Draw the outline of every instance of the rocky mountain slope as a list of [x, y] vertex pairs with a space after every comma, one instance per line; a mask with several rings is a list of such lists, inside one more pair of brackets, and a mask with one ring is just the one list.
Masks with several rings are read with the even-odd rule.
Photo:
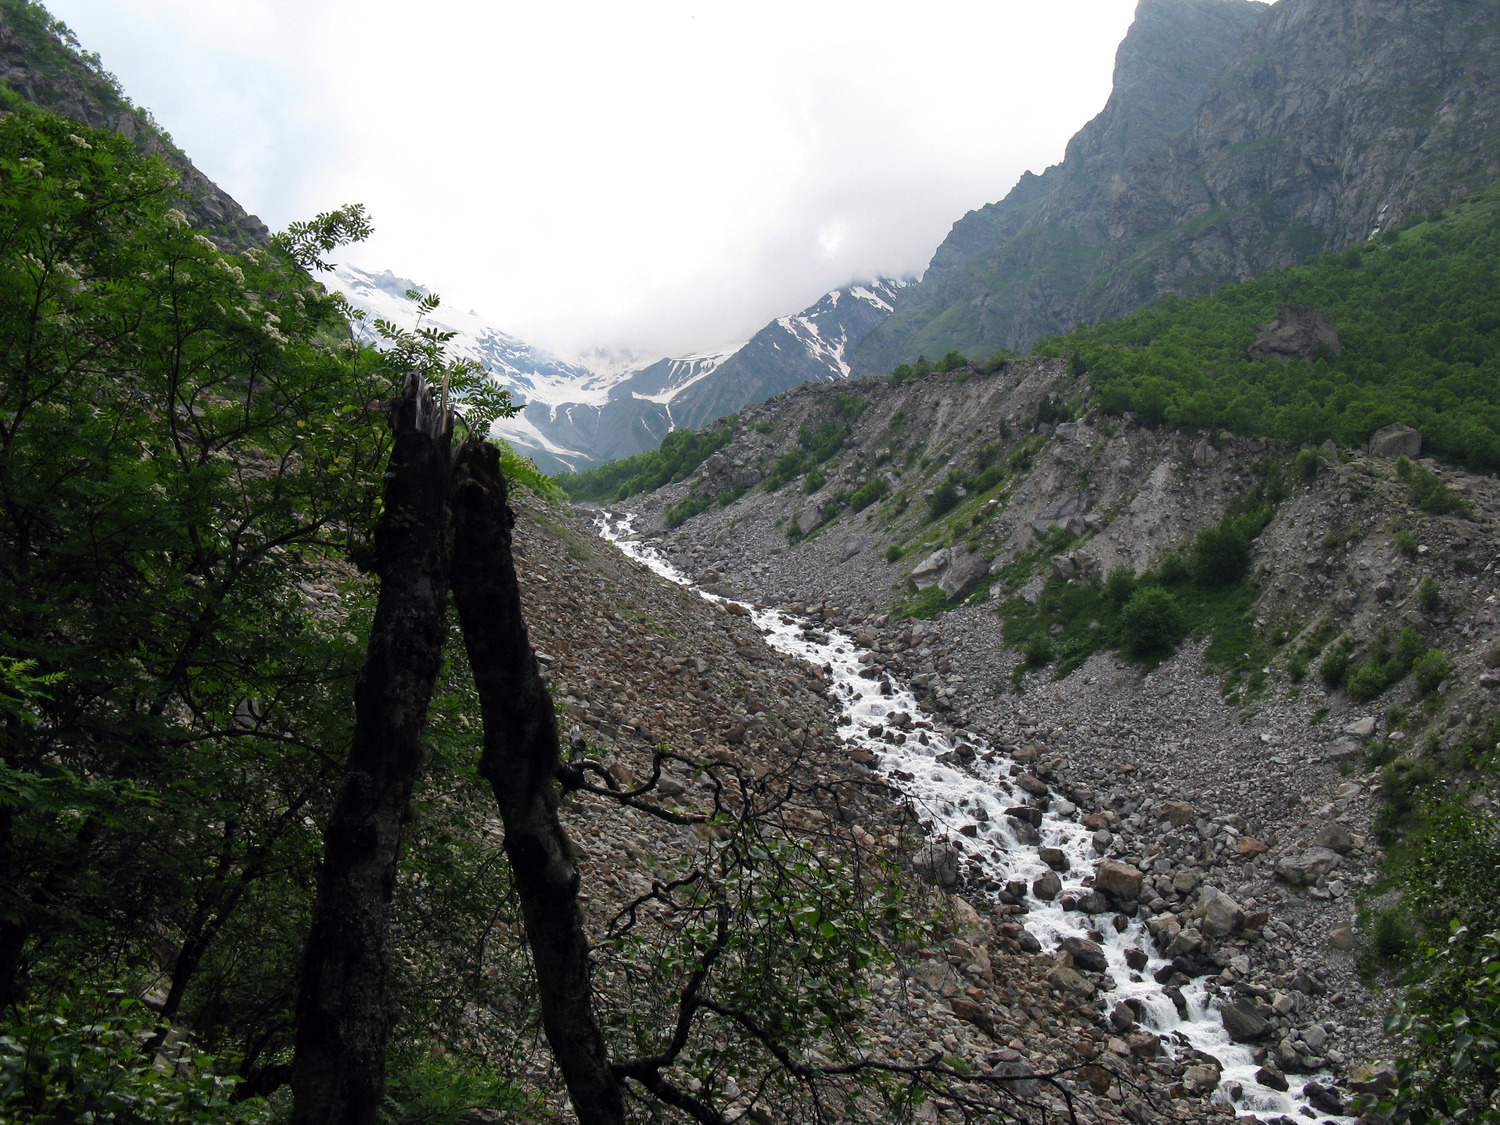
[[1004, 348], [1025, 350], [1040, 336], [1120, 315], [1167, 294], [1197, 294], [1354, 243], [1491, 182], [1500, 174], [1499, 23], [1490, 7], [1461, 0], [1282, 0], [1270, 8], [1243, 0], [1144, 0], [1117, 57], [1114, 91], [1104, 111], [1072, 140], [1064, 161], [1039, 176], [1027, 175], [1004, 200], [970, 213], [956, 224], [920, 283], [901, 292], [894, 316], [868, 337], [855, 356], [855, 374], [882, 373], [922, 352], [933, 359], [952, 348], [977, 357]]
[[146, 113], [134, 107], [97, 60], [59, 41], [44, 12], [23, 3], [0, 4], [0, 82], [12, 93], [30, 103], [88, 125], [117, 132], [133, 140], [141, 151], [161, 156], [182, 175], [182, 209], [194, 226], [212, 233], [226, 248], [243, 249], [264, 243], [270, 233], [264, 224], [204, 176]]
[[[1500, 481], [1421, 461], [1469, 504], [1467, 515], [1434, 516], [1418, 509], [1394, 459], [1421, 439], [1399, 432], [1365, 450], [1321, 449], [1313, 476], [1291, 482], [1253, 547], [1253, 597], [1230, 647], [1207, 622], [1167, 660], [1143, 663], [1099, 647], [1063, 676], [1061, 654], [1090, 624], [1058, 618], [1051, 631], [1059, 652], [1035, 663], [1007, 639], [1008, 622], [1042, 604], [1067, 604], [1120, 565], [1143, 569], [1189, 544], [1293, 453], [1261, 440], [1158, 430], [1090, 412], [1086, 381], [1060, 361], [1024, 360], [989, 372], [968, 368], [897, 387], [885, 379], [800, 389], [743, 412], [735, 438], [687, 480], [626, 502], [662, 552], [712, 590], [800, 613], [849, 632], [870, 652], [869, 674], [907, 681], [943, 721], [1009, 750], [1098, 833], [1097, 852], [1145, 872], [1139, 900], [1162, 947], [1203, 959], [1186, 974], [1216, 973], [1219, 986], [1272, 1022], [1260, 1040], [1265, 1060], [1287, 1074], [1325, 1063], [1346, 1079], [1385, 1049], [1378, 1036], [1383, 1004], [1359, 979], [1357, 957], [1369, 944], [1368, 897], [1381, 853], [1371, 829], [1383, 782], [1377, 764], [1408, 746], [1450, 747], [1484, 727], [1500, 686]], [[1347, 634], [1360, 661], [1381, 630], [1411, 629], [1452, 663], [1445, 681], [1430, 694], [1405, 681], [1370, 703], [1324, 685], [1308, 663]], [[799, 475], [776, 490], [760, 487], [668, 530], [666, 514], [692, 491], [738, 493], [747, 478], [770, 478], [803, 436], [835, 416], [849, 421], [843, 444], [817, 468], [822, 484]], [[1025, 905], [1033, 889], [973, 887], [965, 840], [957, 840], [950, 885], [978, 893], [975, 902]], [[1227, 895], [1245, 917], [1217, 938], [1201, 921], [1210, 893]], [[955, 475], [962, 481], [947, 512], [933, 501]], [[1437, 601], [1420, 595], [1425, 581], [1442, 591]], [[861, 488], [878, 497], [857, 511]]]

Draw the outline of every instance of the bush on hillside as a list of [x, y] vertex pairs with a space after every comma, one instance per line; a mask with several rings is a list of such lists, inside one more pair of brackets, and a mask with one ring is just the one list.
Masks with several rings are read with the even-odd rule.
[[1238, 581], [1249, 571], [1251, 547], [1248, 537], [1232, 522], [1226, 521], [1215, 527], [1205, 528], [1199, 531], [1194, 542], [1192, 569], [1194, 579], [1203, 586], [1226, 586]]
[[1121, 613], [1119, 627], [1121, 644], [1129, 654], [1139, 658], [1169, 654], [1185, 631], [1185, 622], [1175, 598], [1166, 590], [1158, 586], [1142, 588], [1131, 596]]

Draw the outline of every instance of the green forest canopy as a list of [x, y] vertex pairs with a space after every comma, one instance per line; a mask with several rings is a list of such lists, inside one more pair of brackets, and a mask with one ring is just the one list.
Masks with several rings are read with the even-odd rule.
[[[1091, 377], [1099, 405], [1109, 413], [1134, 412], [1149, 422], [1258, 434], [1299, 444], [1333, 440], [1344, 447], [1360, 445], [1379, 427], [1399, 420], [1421, 431], [1428, 452], [1480, 471], [1500, 468], [1500, 186], [1352, 248], [1196, 299], [1171, 298], [1119, 320], [1041, 341], [1034, 355], [1078, 356]], [[1331, 315], [1341, 339], [1342, 357], [1309, 363], [1245, 359], [1257, 322], [1274, 320], [1283, 304], [1311, 305]]]

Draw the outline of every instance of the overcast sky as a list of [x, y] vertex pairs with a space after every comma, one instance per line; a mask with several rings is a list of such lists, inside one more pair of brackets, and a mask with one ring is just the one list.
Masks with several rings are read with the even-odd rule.
[[657, 0], [44, 0], [207, 174], [275, 229], [345, 202], [364, 202], [377, 234], [344, 260], [413, 278], [531, 342], [563, 352], [586, 345], [628, 347], [645, 356], [711, 350], [746, 338], [775, 315], [797, 311], [828, 289], [860, 277], [921, 272], [955, 219], [1007, 193], [1021, 173], [1059, 161], [1067, 140], [1107, 100], [1114, 52], [1132, 17], [1136, 0], [758, 0], [738, 3]]

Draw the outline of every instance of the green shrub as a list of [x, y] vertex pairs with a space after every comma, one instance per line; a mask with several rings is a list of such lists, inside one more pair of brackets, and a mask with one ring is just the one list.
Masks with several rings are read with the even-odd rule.
[[970, 361], [957, 351], [949, 350], [937, 364], [936, 370], [941, 373], [947, 373], [968, 366]]
[[19, 1122], [108, 1122], [117, 1125], [146, 1125], [159, 1122], [266, 1121], [260, 1100], [231, 1105], [235, 1080], [213, 1074], [214, 1060], [203, 1054], [190, 1055], [173, 1068], [158, 1070], [141, 1046], [164, 1029], [144, 1006], [118, 992], [59, 999], [53, 1010], [22, 1008], [7, 1022], [8, 1033], [0, 1039], [0, 1120]]
[[1468, 517], [1472, 515], [1470, 505], [1457, 493], [1452, 490], [1437, 474], [1426, 468], [1408, 463], [1406, 479], [1410, 487], [1413, 501], [1419, 509], [1437, 515], [1458, 515]]
[[1287, 672], [1290, 683], [1299, 683], [1305, 678], [1309, 668], [1309, 658], [1302, 654], [1297, 654], [1288, 661]]
[[1421, 637], [1413, 627], [1405, 626], [1399, 635], [1394, 654], [1394, 659], [1402, 674], [1410, 670], [1418, 659], [1428, 650]]
[[1142, 577], [1142, 581], [1151, 581], [1163, 586], [1175, 586], [1187, 581], [1191, 573], [1187, 562], [1177, 551], [1169, 551], [1161, 557], [1153, 571]]
[[1434, 612], [1442, 606], [1442, 598], [1439, 584], [1433, 575], [1426, 575], [1419, 586], [1417, 597], [1420, 607], [1427, 612]]
[[891, 544], [883, 554], [887, 562], [894, 563], [903, 557], [904, 552], [902, 548], [899, 544]]
[[1414, 939], [1413, 928], [1404, 913], [1398, 909], [1383, 909], [1376, 914], [1371, 934], [1371, 951], [1381, 960], [1389, 964], [1398, 964], [1404, 961], [1410, 952]]
[[929, 501], [929, 517], [935, 520], [955, 508], [959, 502], [959, 498], [956, 485], [951, 480], [944, 482], [937, 487]]
[[1136, 591], [1138, 583], [1134, 570], [1127, 565], [1112, 569], [1107, 575], [1104, 586], [1104, 593], [1107, 599], [1118, 607], [1127, 603]]
[[1395, 532], [1395, 544], [1399, 553], [1409, 558], [1415, 558], [1418, 553], [1418, 543], [1415, 536], [1405, 529]]
[[1441, 652], [1435, 649], [1427, 652], [1415, 661], [1412, 667], [1412, 674], [1419, 691], [1424, 695], [1432, 693], [1446, 680], [1450, 677], [1452, 669], [1450, 660]]
[[848, 505], [851, 511], [860, 512], [887, 494], [888, 486], [885, 480], [880, 477], [874, 477], [858, 488], [849, 496]]
[[1352, 699], [1363, 702], [1375, 699], [1387, 689], [1398, 676], [1393, 675], [1394, 667], [1392, 662], [1379, 661], [1372, 657], [1368, 659], [1348, 675], [1346, 689]]
[[911, 365], [903, 363], [893, 369], [891, 376], [893, 386], [899, 386], [915, 378], [915, 373]]
[[1176, 600], [1168, 591], [1157, 586], [1138, 589], [1122, 609], [1119, 622], [1119, 632], [1122, 645], [1131, 656], [1146, 657], [1169, 653], [1183, 633], [1185, 624]]
[[1320, 466], [1320, 457], [1317, 451], [1312, 449], [1303, 449], [1297, 455], [1294, 461], [1294, 471], [1298, 478], [1305, 482], [1313, 480], [1317, 476]]
[[1346, 681], [1351, 660], [1351, 647], [1346, 637], [1326, 653], [1319, 666], [1320, 678], [1329, 689], [1337, 689], [1343, 687]]
[[1193, 577], [1200, 584], [1206, 586], [1227, 586], [1239, 581], [1248, 572], [1251, 555], [1250, 541], [1243, 531], [1228, 520], [1217, 526], [1200, 530], [1195, 538], [1192, 562]]
[[1039, 669], [1044, 667], [1052, 661], [1055, 655], [1054, 648], [1050, 635], [1044, 631], [1036, 631], [1029, 637], [1023, 649], [1024, 665], [1029, 669]]

